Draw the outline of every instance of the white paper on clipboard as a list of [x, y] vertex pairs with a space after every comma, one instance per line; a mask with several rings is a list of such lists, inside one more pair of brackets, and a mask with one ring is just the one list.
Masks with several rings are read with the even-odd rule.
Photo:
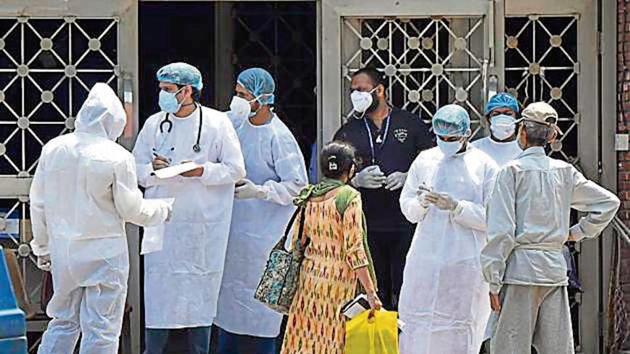
[[[141, 247], [141, 255], [161, 251], [163, 248], [163, 241], [165, 229], [165, 225], [166, 224], [162, 223], [156, 226], [144, 227], [144, 233], [142, 242]], [[175, 200], [174, 198], [169, 198], [167, 199], [152, 199], [155, 200], [160, 200], [169, 203], [172, 209], [173, 204]]]
[[165, 179], [174, 177], [186, 172], [189, 172], [201, 166], [193, 162], [184, 163], [165, 168], [158, 170], [153, 171], [152, 174], [161, 179]]

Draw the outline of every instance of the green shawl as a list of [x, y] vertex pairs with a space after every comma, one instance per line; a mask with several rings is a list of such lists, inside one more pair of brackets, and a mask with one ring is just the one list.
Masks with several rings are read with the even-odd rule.
[[[309, 185], [303, 189], [300, 193], [294, 200], [294, 204], [299, 207], [305, 207], [310, 198], [315, 198], [323, 196], [333, 190], [339, 188], [343, 188], [335, 197], [336, 208], [343, 218], [344, 213], [350, 204], [355, 198], [360, 197], [360, 193], [339, 180], [324, 178], [321, 182], [315, 185]], [[362, 213], [363, 244], [369, 263], [368, 267], [370, 276], [374, 284], [375, 288], [378, 288], [376, 276], [367, 238], [367, 225], [365, 215]]]

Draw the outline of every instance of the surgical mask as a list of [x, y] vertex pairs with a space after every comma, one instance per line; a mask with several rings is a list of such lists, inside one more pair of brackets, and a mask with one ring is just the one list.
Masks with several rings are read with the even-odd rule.
[[507, 139], [514, 135], [516, 127], [514, 118], [507, 115], [502, 114], [490, 118], [490, 129], [494, 137], [500, 141], [502, 141]]
[[230, 108], [231, 114], [239, 119], [251, 118], [255, 116], [258, 111], [251, 111], [251, 103], [257, 101], [261, 97], [265, 95], [262, 95], [257, 97], [250, 101], [247, 100], [238, 96], [234, 96], [230, 104]]
[[375, 101], [372, 94], [376, 89], [375, 88], [368, 92], [364, 92], [356, 90], [353, 91], [350, 96], [353, 105], [353, 109], [356, 113], [363, 114], [369, 111]]
[[233, 116], [240, 119], [244, 119], [252, 116], [256, 113], [251, 111], [251, 106], [249, 101], [238, 96], [234, 96], [230, 104], [230, 110]]
[[175, 92], [171, 93], [164, 90], [161, 90], [159, 94], [159, 105], [161, 110], [165, 112], [173, 114], [177, 113], [180, 109], [183, 103], [179, 103], [176, 96], [183, 88], [183, 87]]
[[460, 141], [458, 141], [448, 142], [444, 141], [438, 137], [437, 140], [437, 144], [439, 148], [446, 157], [452, 157], [456, 155], [462, 148], [462, 144], [464, 144]]

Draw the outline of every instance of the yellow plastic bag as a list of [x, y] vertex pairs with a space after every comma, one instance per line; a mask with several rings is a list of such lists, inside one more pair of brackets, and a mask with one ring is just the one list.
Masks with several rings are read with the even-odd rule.
[[370, 318], [370, 311], [366, 311], [346, 323], [346, 331], [345, 354], [399, 354], [398, 339], [397, 312], [383, 311], [376, 311]]

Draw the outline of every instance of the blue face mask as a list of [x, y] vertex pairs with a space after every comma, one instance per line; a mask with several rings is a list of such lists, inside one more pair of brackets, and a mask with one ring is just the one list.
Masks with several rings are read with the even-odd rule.
[[159, 94], [159, 105], [161, 110], [168, 113], [174, 114], [178, 112], [181, 108], [182, 104], [178, 102], [176, 96], [185, 87], [183, 87], [175, 92], [171, 93], [164, 90], [161, 90]]
[[444, 141], [438, 137], [437, 140], [437, 144], [439, 148], [446, 157], [452, 157], [454, 156], [461, 150], [462, 146], [462, 142], [460, 141], [448, 142]]

